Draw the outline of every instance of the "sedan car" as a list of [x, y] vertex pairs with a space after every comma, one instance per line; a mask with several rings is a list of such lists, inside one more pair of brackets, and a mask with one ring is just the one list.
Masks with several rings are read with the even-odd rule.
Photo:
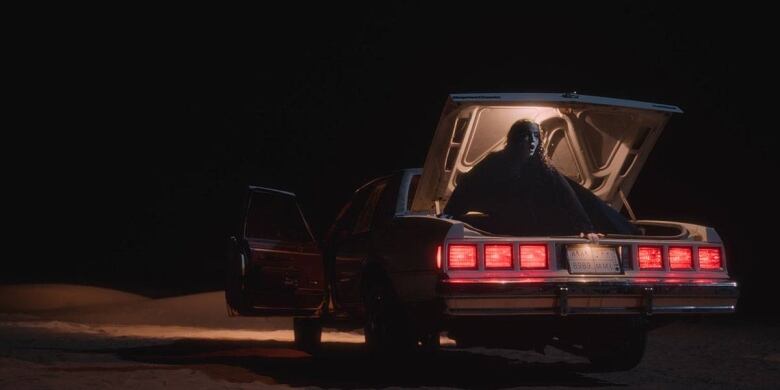
[[[685, 222], [638, 220], [626, 200], [645, 161], [671, 116], [683, 112], [675, 106], [581, 95], [580, 94], [454, 94], [448, 98], [423, 168], [401, 170], [373, 180], [358, 189], [319, 243], [312, 235], [293, 193], [259, 187], [249, 187], [244, 223], [230, 242], [226, 296], [229, 312], [234, 315], [295, 315], [295, 341], [301, 348], [316, 349], [323, 325], [344, 329], [363, 328], [369, 349], [380, 353], [436, 349], [443, 331], [460, 346], [482, 346], [542, 350], [548, 344], [587, 357], [596, 366], [608, 369], [630, 369], [642, 359], [648, 328], [687, 315], [734, 313], [738, 294], [737, 283], [729, 278], [723, 243], [714, 228]], [[520, 118], [539, 122], [546, 159], [571, 182], [592, 220], [606, 235], [596, 243], [579, 236], [514, 236], [494, 233], [474, 222], [478, 215], [449, 216], [442, 213], [460, 178], [489, 154], [503, 147], [509, 127]], [[635, 234], [612, 233], [608, 225], [598, 225], [605, 207], [613, 214], [623, 211]]]

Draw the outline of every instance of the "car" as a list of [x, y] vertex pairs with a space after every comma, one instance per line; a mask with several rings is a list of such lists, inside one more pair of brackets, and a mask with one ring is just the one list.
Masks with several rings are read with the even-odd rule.
[[[274, 189], [250, 186], [243, 225], [229, 241], [226, 302], [231, 315], [294, 315], [296, 345], [309, 351], [317, 348], [323, 326], [350, 329], [363, 328], [368, 349], [381, 354], [436, 350], [443, 331], [461, 347], [479, 346], [542, 350], [548, 344], [586, 357], [598, 368], [624, 371], [637, 365], [643, 356], [648, 330], [671, 319], [693, 315], [734, 313], [739, 293], [737, 283], [729, 277], [724, 245], [714, 228], [685, 222], [636, 219], [627, 199], [640, 171], [670, 117], [683, 111], [676, 106], [566, 93], [504, 94], [451, 94], [446, 103], [423, 167], [401, 170], [373, 180], [356, 190], [320, 243], [313, 237], [294, 194]], [[468, 216], [454, 217], [442, 213], [460, 178], [489, 153], [501, 148], [509, 128], [519, 118], [531, 118], [541, 125], [541, 137], [549, 162], [581, 190], [577, 195], [585, 202], [594, 202], [628, 214], [626, 218], [636, 229], [636, 234], [607, 234], [596, 243], [578, 236], [506, 236], [480, 229]]]

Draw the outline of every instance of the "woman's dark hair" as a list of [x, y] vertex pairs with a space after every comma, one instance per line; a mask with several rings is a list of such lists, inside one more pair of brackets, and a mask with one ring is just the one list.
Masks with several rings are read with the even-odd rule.
[[519, 141], [524, 137], [530, 136], [532, 132], [534, 127], [539, 128], [538, 124], [530, 120], [526, 119], [522, 119], [515, 122], [511, 127], [507, 135], [507, 144], [513, 144]]
[[[528, 119], [522, 119], [515, 122], [511, 127], [507, 134], [507, 144], [513, 144], [525, 137], [529, 137], [535, 126], [541, 133], [541, 126], [537, 123]], [[536, 164], [548, 170], [554, 169], [549, 163], [547, 158], [546, 151], [540, 139], [539, 144], [536, 149], [530, 160], [531, 164]]]

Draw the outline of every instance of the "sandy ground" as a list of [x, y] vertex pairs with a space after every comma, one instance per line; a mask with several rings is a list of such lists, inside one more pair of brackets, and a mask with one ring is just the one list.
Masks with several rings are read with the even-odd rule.
[[467, 350], [446, 346], [438, 356], [397, 361], [369, 360], [359, 332], [339, 332], [325, 329], [323, 352], [315, 357], [293, 349], [290, 318], [230, 318], [226, 315], [222, 291], [156, 300], [100, 288], [63, 285], [29, 285], [25, 286], [0, 286], [0, 389], [189, 388], [222, 388], [295, 387], [318, 388], [513, 388], [626, 387], [637, 388], [777, 388], [780, 381], [780, 327], [777, 321], [748, 321], [731, 318], [676, 323], [651, 332], [646, 357], [638, 367], [628, 372], [608, 373], [592, 372], [584, 359], [548, 347], [544, 353], [477, 348]]

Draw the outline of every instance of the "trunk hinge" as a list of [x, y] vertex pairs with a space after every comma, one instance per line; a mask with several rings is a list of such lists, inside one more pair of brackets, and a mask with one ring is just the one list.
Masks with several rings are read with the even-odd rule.
[[619, 192], [620, 197], [623, 203], [627, 210], [632, 221], [636, 221], [638, 219], [637, 218], [624, 193], [622, 189], [620, 189]]

